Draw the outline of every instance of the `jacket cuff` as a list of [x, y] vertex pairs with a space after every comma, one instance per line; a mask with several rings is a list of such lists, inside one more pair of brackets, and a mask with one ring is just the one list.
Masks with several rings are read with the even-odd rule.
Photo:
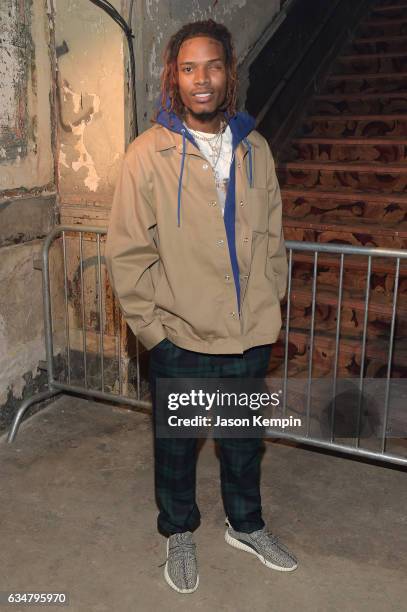
[[167, 335], [161, 322], [159, 318], [155, 318], [151, 323], [141, 329], [136, 330], [132, 325], [131, 322], [128, 322], [129, 327], [131, 328], [134, 334], [141, 342], [147, 350], [151, 350], [157, 344], [167, 337]]

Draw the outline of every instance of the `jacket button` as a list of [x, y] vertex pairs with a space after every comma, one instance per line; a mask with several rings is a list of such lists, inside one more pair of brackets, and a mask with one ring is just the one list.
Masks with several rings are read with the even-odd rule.
[[235, 313], [234, 311], [230, 313], [230, 315], [232, 318], [236, 318], [236, 311]]
[[242, 275], [242, 279], [246, 280], [247, 278], [248, 280], [248, 275]]
[[243, 206], [244, 204], [244, 202], [242, 201], [240, 201], [240, 206]]
[[243, 242], [247, 243], [249, 239], [247, 238], [249, 237], [244, 237], [243, 240]]
[[228, 280], [226, 281], [230, 280], [230, 275], [228, 274], [226, 274], [224, 278], [226, 279], [224, 280]]
[[224, 244], [224, 241], [225, 240], [221, 239], [217, 241], [217, 243], [220, 247], [221, 246]]
[[214, 206], [216, 206], [217, 202], [215, 201], [211, 201], [209, 204], [209, 205]]
[[208, 165], [207, 163], [204, 163], [202, 166], [203, 169], [206, 170], [207, 170], [209, 166]]

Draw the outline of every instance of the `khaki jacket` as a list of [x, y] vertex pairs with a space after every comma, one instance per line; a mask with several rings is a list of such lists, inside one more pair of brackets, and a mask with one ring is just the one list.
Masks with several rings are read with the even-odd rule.
[[[126, 152], [115, 190], [105, 248], [105, 260], [111, 284], [129, 326], [145, 347], [150, 349], [166, 338], [184, 349], [213, 354], [239, 354], [254, 346], [276, 342], [281, 326], [280, 300], [284, 297], [287, 283], [287, 260], [282, 227], [282, 202], [272, 154], [266, 140], [253, 128], [235, 149], [235, 244], [240, 292], [238, 300], [236, 277], [223, 216], [219, 206], [212, 168], [198, 148], [178, 132], [157, 123], [133, 141]], [[180, 184], [180, 169], [183, 162], [182, 179]]]

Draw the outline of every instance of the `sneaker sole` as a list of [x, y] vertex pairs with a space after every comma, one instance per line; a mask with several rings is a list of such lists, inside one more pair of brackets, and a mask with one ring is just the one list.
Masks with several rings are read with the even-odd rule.
[[264, 565], [272, 569], [279, 571], [286, 571], [284, 572], [294, 571], [298, 566], [298, 564], [288, 568], [276, 565], [267, 560], [260, 554], [255, 551], [250, 547], [241, 542], [230, 535], [226, 529], [225, 536], [225, 540], [228, 544], [237, 549], [245, 551], [255, 555]]
[[[168, 560], [165, 565], [164, 572], [164, 576], [167, 583], [176, 591], [183, 594], [187, 593], [191, 593], [195, 591], [198, 587], [199, 583], [199, 573], [197, 576], [197, 581], [195, 586], [191, 589], [182, 589], [176, 586], [169, 576], [167, 567], [168, 565]], [[169, 546], [169, 540], [167, 540], [167, 556], [168, 558]]]

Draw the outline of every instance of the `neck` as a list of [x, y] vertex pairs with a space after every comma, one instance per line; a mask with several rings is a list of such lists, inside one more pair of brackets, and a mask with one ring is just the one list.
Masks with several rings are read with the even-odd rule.
[[220, 130], [221, 122], [223, 115], [222, 113], [217, 111], [211, 114], [207, 113], [199, 115], [193, 114], [189, 111], [187, 111], [184, 121], [188, 127], [194, 130], [210, 133], [216, 133]]

